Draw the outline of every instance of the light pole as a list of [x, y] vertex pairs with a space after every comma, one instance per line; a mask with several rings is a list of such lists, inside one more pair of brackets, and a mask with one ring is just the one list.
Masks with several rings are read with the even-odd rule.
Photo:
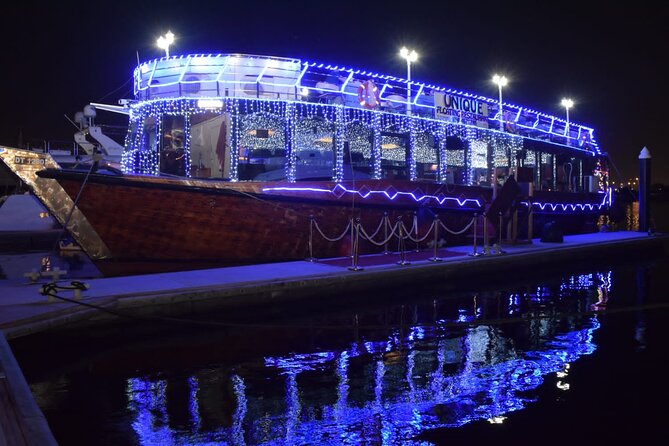
[[566, 113], [566, 123], [565, 132], [566, 140], [568, 145], [570, 144], [569, 127], [570, 123], [569, 116], [569, 110], [574, 104], [573, 100], [568, 98], [563, 98], [561, 102], [561, 106], [565, 107]]
[[504, 131], [503, 109], [502, 92], [502, 88], [508, 84], [508, 80], [505, 76], [501, 75], [495, 74], [492, 79], [493, 83], [497, 84], [499, 92], [499, 105], [500, 127], [500, 131]]
[[165, 50], [165, 57], [168, 58], [169, 56], [169, 47], [174, 41], [174, 34], [170, 31], [168, 31], [164, 36], [160, 36], [157, 40], [157, 46], [160, 48]]
[[411, 86], [410, 88], [411, 80], [411, 63], [417, 61], [418, 55], [415, 50], [409, 50], [405, 47], [402, 47], [400, 51], [400, 56], [406, 60], [407, 64], [407, 98], [406, 111], [407, 115], [411, 115]]

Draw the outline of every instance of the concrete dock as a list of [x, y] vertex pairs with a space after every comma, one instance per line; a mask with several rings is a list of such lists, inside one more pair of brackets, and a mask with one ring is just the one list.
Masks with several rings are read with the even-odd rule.
[[[339, 295], [402, 286], [419, 282], [457, 285], [474, 278], [510, 275], [520, 278], [530, 278], [536, 269], [591, 259], [633, 257], [649, 258], [665, 256], [669, 249], [669, 235], [620, 231], [565, 236], [563, 243], [545, 243], [535, 238], [531, 243], [504, 245], [502, 254], [474, 256], [472, 246], [442, 248], [437, 251], [438, 261], [434, 261], [434, 251], [406, 252], [405, 259], [409, 264], [399, 265], [399, 253], [361, 256], [355, 271], [350, 258], [289, 262], [110, 278], [86, 279], [84, 290], [71, 290], [73, 281], [65, 276], [55, 283], [53, 293], [65, 300], [44, 295], [46, 279], [15, 281], [0, 286], [0, 329], [7, 340], [43, 331], [119, 321], [124, 315], [131, 318], [165, 316], [174, 317], [200, 314], [207, 311], [254, 306], [276, 306], [292, 302], [334, 299]], [[0, 395], [8, 405], [0, 408], [5, 412], [15, 406], [15, 417], [0, 418], [0, 446], [4, 432], [24, 432], [27, 426], [37, 426], [33, 434], [23, 434], [27, 439], [22, 444], [52, 444], [44, 432], [45, 420], [39, 418], [39, 409], [25, 402], [32, 398], [9, 349], [5, 347], [0, 353], [0, 373], [9, 369], [15, 372], [0, 374]], [[23, 400], [23, 411], [16, 405]]]

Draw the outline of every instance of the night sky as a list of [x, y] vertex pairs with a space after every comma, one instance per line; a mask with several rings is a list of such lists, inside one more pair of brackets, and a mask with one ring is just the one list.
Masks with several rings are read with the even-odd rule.
[[[396, 2], [250, 1], [164, 1], [50, 2], [46, 5], [28, 0], [3, 10], [3, 66], [0, 72], [4, 108], [0, 144], [16, 146], [21, 138], [24, 143], [46, 140], [71, 141], [75, 128], [66, 120], [90, 101], [116, 104], [119, 98], [132, 98], [131, 75], [139, 57], [142, 61], [165, 55], [154, 42], [169, 29], [177, 36], [170, 54], [234, 52], [299, 58], [406, 77], [406, 63], [397, 54], [402, 44], [416, 50], [421, 56], [412, 67], [412, 79], [497, 98], [497, 88], [490, 80], [495, 71], [510, 78], [503, 100], [563, 117], [565, 112], [559, 101], [567, 95], [576, 101], [570, 112], [570, 121], [594, 127], [596, 139], [613, 160], [612, 181], [638, 176], [638, 153], [646, 145], [653, 155], [653, 182], [669, 183], [669, 125], [663, 121], [664, 108], [669, 104], [669, 72], [665, 69], [669, 55], [669, 5], [655, 6], [645, 1], [606, 3], [567, 0], [562, 2], [418, 1], [411, 1], [399, 7]], [[98, 112], [98, 123], [123, 124], [117, 115]]]

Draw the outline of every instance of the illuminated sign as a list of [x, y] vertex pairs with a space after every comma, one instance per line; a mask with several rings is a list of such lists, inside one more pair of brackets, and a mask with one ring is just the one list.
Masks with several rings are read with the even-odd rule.
[[487, 127], [487, 119], [489, 112], [487, 103], [473, 98], [458, 96], [441, 92], [435, 92], [434, 96], [435, 114], [435, 118], [446, 120], [453, 122], [461, 122]]

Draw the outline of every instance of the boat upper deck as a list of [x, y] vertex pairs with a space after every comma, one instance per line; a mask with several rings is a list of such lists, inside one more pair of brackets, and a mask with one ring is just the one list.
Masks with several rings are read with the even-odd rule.
[[303, 61], [299, 59], [237, 54], [194, 54], [189, 55], [165, 57], [142, 63], [134, 71], [134, 94], [137, 101], [186, 98], [203, 100], [217, 98], [262, 99], [340, 105], [397, 114], [410, 114], [415, 117], [496, 130], [526, 138], [589, 152], [593, 155], [602, 155], [592, 128], [529, 108], [503, 102], [501, 108], [498, 100], [458, 90], [347, 67]]

